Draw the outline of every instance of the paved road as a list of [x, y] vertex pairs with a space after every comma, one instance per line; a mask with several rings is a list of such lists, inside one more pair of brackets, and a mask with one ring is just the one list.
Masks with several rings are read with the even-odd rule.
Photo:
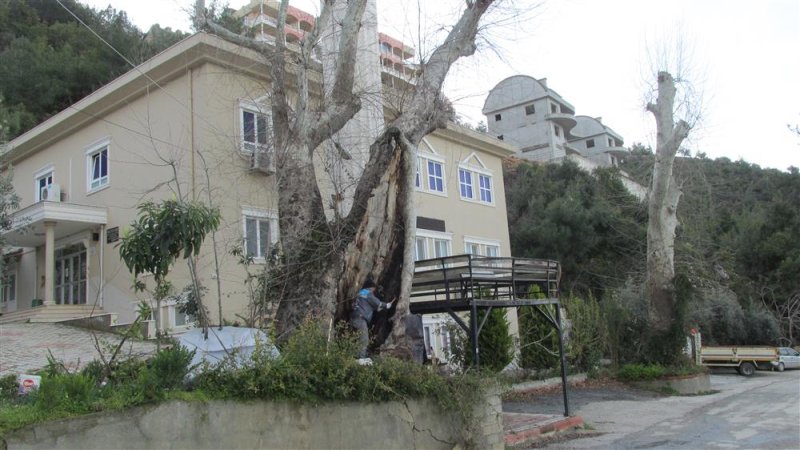
[[552, 443], [544, 448], [561, 449], [604, 448], [615, 449], [648, 449], [671, 448], [699, 449], [712, 448], [737, 448], [800, 449], [800, 369], [781, 373], [759, 371], [750, 379], [733, 373], [719, 372], [711, 376], [712, 389], [721, 391], [715, 394], [699, 396], [676, 396], [656, 398], [638, 398], [634, 400], [607, 400], [591, 401], [576, 408], [575, 414], [580, 415], [599, 432], [604, 434]]
[[[92, 332], [88, 330], [59, 324], [41, 323], [12, 323], [0, 325], [0, 375], [26, 373], [44, 367], [49, 353], [70, 369], [76, 369], [99, 357]], [[155, 353], [155, 344], [151, 342], [127, 341], [123, 347], [121, 355], [130, 356], [140, 356]], [[101, 347], [107, 354], [110, 347], [115, 345], [121, 340], [119, 335], [101, 332], [95, 332]]]

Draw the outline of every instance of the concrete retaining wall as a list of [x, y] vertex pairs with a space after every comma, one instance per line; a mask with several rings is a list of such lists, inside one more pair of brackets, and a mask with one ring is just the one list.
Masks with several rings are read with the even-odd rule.
[[503, 449], [502, 409], [499, 396], [493, 393], [483, 404], [476, 407], [476, 422], [473, 436], [467, 436], [461, 421], [456, 413], [443, 413], [439, 408], [427, 401], [394, 402], [378, 404], [327, 404], [314, 407], [282, 403], [221, 401], [195, 402], [172, 401], [158, 405], [92, 415], [35, 425], [12, 433], [5, 437], [8, 449], [103, 449], [126, 448], [158, 449], [163, 448], [364, 448], [405, 449], [410, 448], [449, 449], [469, 443], [476, 448]]

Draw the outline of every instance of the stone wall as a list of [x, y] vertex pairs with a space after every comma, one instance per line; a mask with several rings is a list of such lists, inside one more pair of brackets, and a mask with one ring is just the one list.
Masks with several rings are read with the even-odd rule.
[[362, 448], [403, 449], [411, 448], [451, 449], [455, 446], [504, 449], [500, 396], [493, 394], [475, 409], [475, 422], [470, 436], [457, 413], [445, 413], [428, 401], [393, 402], [377, 404], [348, 403], [310, 406], [258, 401], [248, 402], [222, 401], [196, 402], [172, 401], [157, 405], [86, 416], [34, 425], [7, 435], [4, 439], [8, 449], [32, 449], [195, 448]]

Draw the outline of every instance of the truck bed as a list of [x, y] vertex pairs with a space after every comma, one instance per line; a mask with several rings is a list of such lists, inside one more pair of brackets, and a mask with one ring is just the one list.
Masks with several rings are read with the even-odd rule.
[[777, 351], [775, 347], [761, 346], [717, 346], [711, 347], [703, 346], [701, 349], [701, 360], [704, 365], [738, 365], [741, 361], [763, 362], [778, 361], [778, 356]]

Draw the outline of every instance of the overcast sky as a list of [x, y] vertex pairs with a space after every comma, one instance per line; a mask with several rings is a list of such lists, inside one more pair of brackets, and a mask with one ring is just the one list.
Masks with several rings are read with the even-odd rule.
[[[680, 39], [685, 43], [684, 62], [693, 85], [701, 94], [703, 118], [693, 132], [688, 146], [693, 153], [704, 152], [710, 157], [724, 156], [783, 170], [790, 166], [800, 167], [800, 137], [788, 131], [787, 124], [800, 125], [800, 0], [553, 0], [542, 2], [530, 0], [504, 0], [504, 6], [488, 18], [489, 25], [478, 54], [455, 67], [445, 89], [460, 115], [474, 124], [483, 119], [481, 108], [488, 92], [502, 79], [519, 73], [549, 80], [547, 84], [575, 107], [577, 114], [604, 118], [602, 122], [624, 137], [626, 146], [638, 141], [654, 147], [654, 121], [644, 111], [645, 94], [651, 77], [652, 58], [661, 43]], [[402, 39], [423, 53], [430, 49], [437, 36], [434, 32], [450, 25], [464, 0], [377, 0], [380, 30]], [[154, 23], [189, 32], [188, 11], [194, 0], [79, 0], [95, 7], [111, 6], [126, 11], [134, 23], [145, 31]], [[292, 0], [290, 4], [313, 13], [318, 11], [318, 0]], [[229, 0], [230, 7], [239, 8], [249, 0]]]

